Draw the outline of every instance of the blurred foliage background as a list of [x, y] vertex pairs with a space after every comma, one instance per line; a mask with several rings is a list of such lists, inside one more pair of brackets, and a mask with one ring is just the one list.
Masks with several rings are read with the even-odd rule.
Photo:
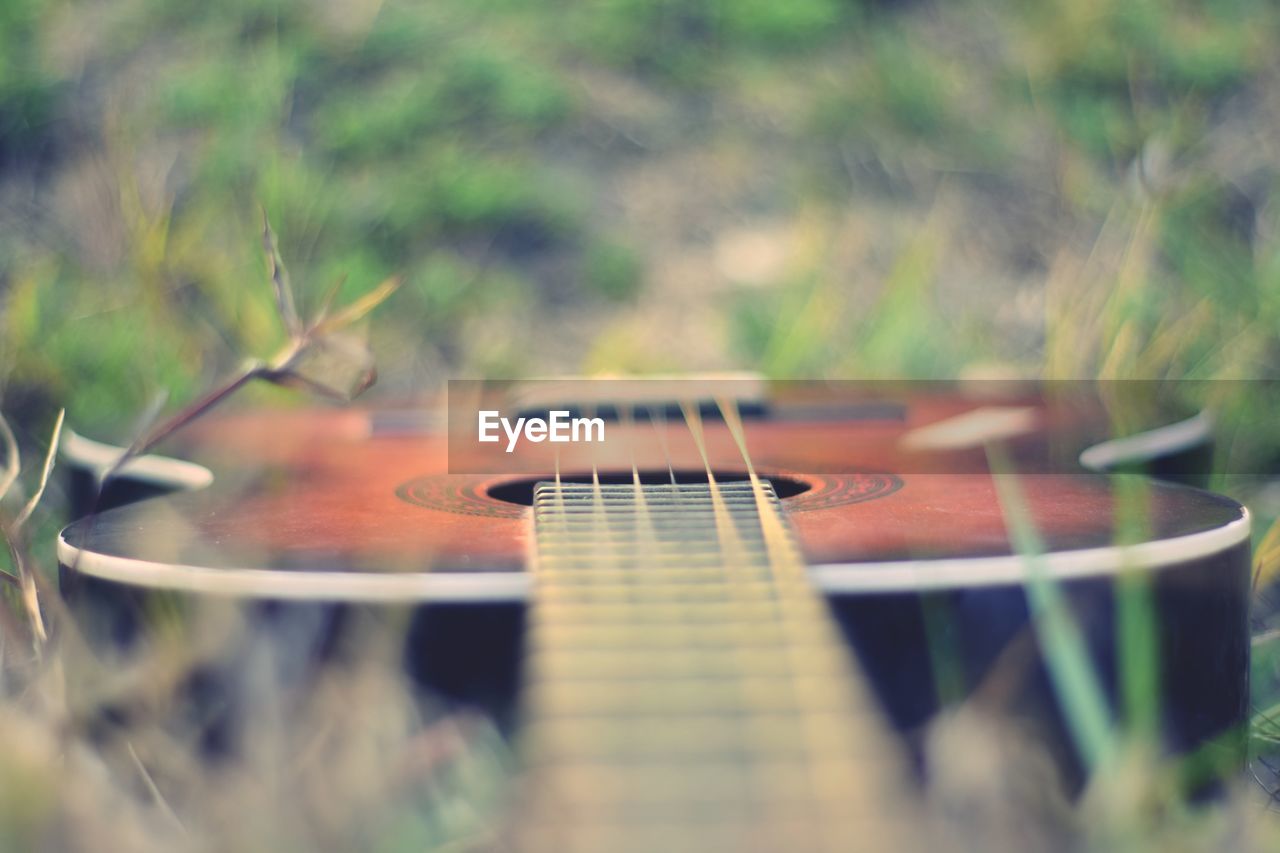
[[387, 396], [422, 392], [448, 375], [514, 377], [545, 372], [752, 368], [777, 376], [1271, 377], [1276, 373], [1280, 294], [1280, 226], [1274, 201], [1280, 134], [1280, 10], [1264, 0], [1093, 0], [916, 2], [704, 0], [435, 0], [225, 0], [8, 0], [0, 6], [0, 301], [6, 409], [21, 422], [69, 405], [70, 425], [107, 435], [126, 427], [160, 388], [181, 401], [246, 355], [267, 355], [279, 341], [262, 270], [258, 204], [268, 211], [304, 302], [347, 273], [352, 294], [400, 271], [407, 283], [371, 326]]
[[[343, 274], [351, 297], [400, 272], [406, 282], [368, 326], [387, 399], [431, 392], [447, 377], [749, 368], [777, 377], [1277, 378], [1280, 368], [1280, 7], [1266, 0], [542, 0], [0, 0], [0, 405], [28, 444], [41, 446], [56, 408], [67, 405], [72, 429], [120, 441], [160, 391], [186, 402], [247, 356], [269, 356], [282, 342], [263, 266], [260, 205], [271, 219], [306, 311]], [[1255, 656], [1255, 676], [1280, 684], [1280, 632], [1271, 631]], [[1280, 510], [1274, 484], [1248, 494], [1260, 535]], [[1263, 696], [1259, 740], [1280, 744], [1280, 705]], [[56, 519], [32, 539], [51, 548]], [[52, 739], [33, 766], [62, 749]], [[6, 817], [0, 832], [26, 826]]]

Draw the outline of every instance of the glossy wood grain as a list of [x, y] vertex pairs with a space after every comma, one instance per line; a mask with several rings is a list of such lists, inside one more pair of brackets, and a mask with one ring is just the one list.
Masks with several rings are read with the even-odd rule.
[[[528, 532], [528, 509], [490, 497], [491, 491], [517, 479], [550, 476], [544, 446], [503, 460], [508, 475], [450, 475], [445, 437], [431, 431], [429, 415], [415, 409], [395, 413], [394, 421], [413, 428], [378, 430], [388, 413], [331, 410], [234, 413], [205, 421], [169, 450], [211, 467], [216, 477], [210, 489], [109, 512], [67, 531], [66, 540], [94, 552], [150, 561], [217, 566], [393, 572], [463, 572], [516, 571], [523, 564]], [[811, 421], [784, 419], [747, 421], [747, 446], [762, 475], [787, 477], [806, 489], [783, 502], [806, 559], [813, 565], [1002, 555], [1011, 551], [1001, 509], [980, 448], [936, 454], [925, 462], [900, 450], [903, 435], [985, 404], [980, 400], [942, 395], [911, 400], [904, 420]], [[1028, 475], [1020, 478], [1031, 515], [1052, 552], [1110, 546], [1114, 509], [1106, 478], [1081, 473]], [[1244, 517], [1239, 505], [1199, 491], [1155, 485], [1151, 495], [1150, 536], [1168, 539], [1222, 527]], [[1040, 412], [1040, 428], [1009, 443], [1016, 467], [1043, 471], [1048, 456], [1076, 451], [1101, 434], [1097, 412]], [[650, 424], [634, 426], [624, 446], [643, 470], [696, 469], [702, 465], [683, 425], [668, 425], [663, 442]], [[722, 424], [706, 424], [710, 463], [720, 472], [742, 471], [744, 462]], [[593, 448], [580, 447], [561, 454], [564, 474], [629, 469], [630, 459], [600, 459]]]

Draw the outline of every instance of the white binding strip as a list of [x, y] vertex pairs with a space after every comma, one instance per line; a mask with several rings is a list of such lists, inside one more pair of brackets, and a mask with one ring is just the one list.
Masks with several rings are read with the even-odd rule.
[[[961, 586], [989, 586], [1021, 583], [1027, 576], [1027, 558], [1019, 554], [987, 557], [929, 560], [910, 560], [876, 563], [815, 565], [808, 570], [816, 586], [829, 593], [883, 592], [907, 589], [924, 590]], [[1251, 526], [1249, 511], [1243, 507], [1241, 517], [1221, 527], [1195, 533], [1122, 547], [1112, 546], [1048, 553], [1041, 558], [1041, 566], [1053, 580], [1067, 580], [1115, 573], [1123, 570], [1149, 570], [1199, 559], [1223, 552], [1249, 539]]]
[[1035, 430], [1037, 425], [1037, 409], [1029, 406], [981, 406], [958, 415], [910, 430], [899, 441], [899, 446], [909, 451], [959, 450], [980, 447], [990, 442], [1009, 439]]
[[149, 588], [227, 596], [288, 600], [337, 600], [355, 602], [485, 602], [523, 599], [530, 589], [529, 577], [523, 572], [432, 572], [368, 573], [344, 571], [304, 571], [245, 568], [224, 568], [162, 563], [79, 550], [60, 536], [56, 547], [59, 563], [91, 577]]
[[[231, 596], [296, 600], [340, 600], [356, 602], [491, 602], [523, 600], [530, 593], [531, 577], [524, 572], [439, 572], [373, 573], [217, 568], [159, 563], [80, 550], [60, 537], [56, 548], [59, 562], [89, 576], [143, 587]], [[872, 593], [1018, 584], [1026, 577], [1026, 560], [1019, 555], [931, 560], [913, 560], [815, 565], [808, 570], [817, 587], [829, 594]], [[1246, 508], [1240, 518], [1216, 529], [1124, 547], [1104, 547], [1049, 553], [1042, 558], [1043, 567], [1056, 581], [1110, 574], [1122, 569], [1149, 570], [1215, 555], [1249, 539], [1250, 518]]]
[[[145, 455], [127, 461], [117, 476], [133, 477], [173, 486], [180, 489], [193, 490], [205, 488], [213, 482], [213, 473], [203, 466], [191, 462], [155, 455]], [[70, 430], [66, 430], [60, 444], [60, 452], [69, 461], [92, 471], [99, 480], [128, 449], [89, 439]]]
[[1204, 442], [1211, 436], [1213, 425], [1212, 415], [1207, 411], [1203, 410], [1193, 417], [1126, 437], [1105, 441], [1084, 450], [1078, 457], [1080, 463], [1089, 470], [1104, 472], [1127, 462], [1144, 462], [1167, 456]]

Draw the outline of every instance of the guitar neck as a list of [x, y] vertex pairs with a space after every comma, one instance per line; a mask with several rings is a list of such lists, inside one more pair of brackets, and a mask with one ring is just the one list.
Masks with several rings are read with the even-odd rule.
[[903, 833], [901, 771], [888, 731], [818, 595], [808, 586], [800, 556], [769, 483], [622, 485], [540, 483], [535, 490], [533, 586], [523, 741], [527, 778], [515, 828], [518, 847], [534, 851], [773, 850], [897, 849]]

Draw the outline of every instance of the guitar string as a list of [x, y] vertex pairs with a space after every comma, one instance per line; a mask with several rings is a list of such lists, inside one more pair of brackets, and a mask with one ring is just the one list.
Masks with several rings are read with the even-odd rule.
[[[811, 614], [789, 614], [793, 597], [791, 593], [797, 566], [787, 547], [792, 544], [775, 505], [770, 501], [746, 451], [737, 410], [721, 407], [742, 454], [752, 488], [766, 562], [776, 586], [771, 609], [776, 611], [784, 648], [791, 659], [789, 686], [803, 723], [806, 703], [795, 673], [794, 659], [801, 650], [796, 648], [794, 615], [802, 615], [812, 628]], [[615, 571], [623, 566], [601, 479], [599, 461], [592, 447], [590, 528], [592, 532], [589, 564], [609, 567], [608, 574], [637, 584], [641, 579], [634, 576], [642, 555], [656, 546], [656, 533], [635, 453], [634, 435], [625, 428], [634, 426], [634, 408], [625, 419], [624, 431], [631, 439], [629, 451], [636, 526], [632, 531], [636, 552], [628, 570]], [[748, 553], [711, 466], [699, 410], [688, 403], [681, 408], [705, 470], [711, 507], [715, 523], [717, 567], [733, 600], [728, 604], [744, 617], [738, 624], [750, 631], [750, 586], [742, 583], [744, 569], [748, 566]], [[672, 503], [683, 503], [685, 495], [678, 485], [665, 428], [667, 422], [652, 409], [650, 414], [671, 482]], [[565, 488], [558, 451], [553, 492], [559, 523], [555, 529], [569, 534]], [[574, 601], [594, 597], [593, 590], [598, 590], [601, 573], [588, 569], [581, 578], [586, 584], [573, 583], [570, 595], [557, 597]], [[820, 798], [813, 795], [824, 788], [816, 776], [808, 782], [810, 796], [800, 799], [801, 807], [818, 812]], [[739, 643], [731, 641], [730, 655], [740, 664], [734, 668], [742, 678], [751, 668]], [[639, 603], [633, 586], [625, 597], [623, 612], [635, 612]], [[807, 732], [811, 760], [818, 757], [823, 738], [814, 743], [813, 731]], [[742, 707], [751, 707], [749, 696], [742, 694]], [[803, 566], [799, 566], [800, 580], [804, 581]], [[608, 824], [608, 815], [596, 813]], [[580, 551], [574, 556], [581, 561], [584, 555]], [[749, 743], [741, 744], [750, 754]], [[746, 684], [739, 682], [740, 691]]]
[[[769, 501], [749, 453], [741, 413], [734, 401], [721, 397], [715, 402], [746, 467], [772, 568], [779, 574], [781, 608], [792, 610], [788, 624], [797, 619], [826, 642], [814, 643], [814, 655], [838, 656], [844, 661], [845, 679], [809, 679], [801, 692], [802, 726], [816, 755], [828, 750], [836, 754], [838, 772], [819, 774], [814, 781], [820, 792], [818, 803], [825, 819], [818, 824], [834, 834], [827, 840], [834, 845], [841, 843], [840, 821], [830, 821], [832, 809], [846, 809], [868, 777], [865, 766], [867, 748], [879, 746], [873, 759], [884, 769], [893, 764], [882, 745], [891, 734], [875, 712], [866, 691], [866, 676], [842, 646], [824, 604], [814, 594], [798, 551], [776, 503]], [[859, 725], [816, 727], [812, 709], [824, 706], [823, 698], [842, 699], [851, 722]], [[879, 796], [873, 806], [894, 808], [906, 789]], [[868, 793], [883, 793], [884, 772], [874, 784], [865, 786]], [[902, 843], [901, 822], [891, 821], [897, 842]], [[799, 672], [793, 668], [793, 675], [799, 682]], [[839, 659], [829, 662], [839, 666]]]
[[678, 485], [666, 433], [667, 423], [665, 411], [659, 406], [651, 406], [650, 411], [650, 419], [653, 424], [662, 451], [662, 455], [667, 468], [672, 486]]
[[[560, 591], [557, 613], [570, 624], [582, 624], [581, 614], [590, 610], [603, 584], [601, 568], [611, 575], [620, 564], [616, 552], [604, 546], [612, 535], [604, 499], [595, 444], [590, 447], [591, 477], [591, 508], [588, 514], [590, 529], [588, 551], [575, 546], [575, 540], [580, 544], [582, 539], [574, 532], [565, 500], [563, 480], [557, 483], [561, 535], [557, 549], [563, 562], [551, 586]], [[576, 774], [572, 768], [572, 760], [567, 780], [560, 772], [561, 782], [578, 791], [551, 791], [553, 801], [558, 793], [571, 801], [580, 800], [583, 792], [608, 784], [607, 770], [600, 771], [592, 765], [589, 755], [579, 760]], [[622, 803], [605, 798], [603, 802], [596, 801], [597, 820], [607, 826], [615, 822], [613, 815], [621, 810]], [[569, 833], [565, 841], [572, 841], [575, 834], [594, 829], [572, 820], [558, 821], [560, 832]], [[590, 417], [596, 414], [591, 407], [584, 407], [584, 416]], [[586, 621], [583, 631], [589, 633], [594, 623]], [[571, 582], [566, 576], [570, 573], [574, 576]]]
[[[742, 574], [750, 570], [750, 559], [727, 503], [707, 459], [703, 445], [704, 466], [707, 477], [707, 494], [713, 509], [716, 550], [711, 560], [724, 593], [729, 596], [726, 624], [737, 626], [738, 631], [750, 631], [750, 589], [742, 581]], [[711, 655], [723, 655], [728, 659], [739, 707], [749, 709], [753, 704], [746, 688], [746, 681], [753, 669], [753, 661], [741, 642], [736, 642], [731, 629], [727, 647], [713, 651]], [[760, 723], [747, 715], [737, 721], [733, 737], [725, 741], [733, 743], [739, 754], [747, 756], [748, 766], [753, 758], [758, 759], [758, 754], [753, 755], [753, 743], [759, 749]], [[761, 784], [748, 773], [746, 791], [752, 792], [740, 799], [739, 806], [753, 812], [768, 804], [761, 791]], [[666, 433], [665, 428], [658, 433], [673, 486], [674, 503], [685, 503], [685, 492], [676, 485]], [[696, 404], [684, 404], [682, 408], [686, 425], [697, 444], [702, 439]], [[740, 832], [749, 832], [750, 828], [750, 813], [741, 815]], [[693, 658], [689, 675], [697, 678], [697, 659]], [[690, 569], [691, 577], [697, 573]]]
[[[648, 502], [635, 458], [634, 439], [628, 449], [632, 463], [632, 493], [635, 497], [635, 505], [640, 523], [633, 532], [636, 538], [636, 543], [642, 552], [646, 551], [645, 540], [650, 538], [652, 518], [648, 512]], [[593, 501], [592, 516], [597, 519], [603, 516], [610, 535], [613, 531], [608, 519], [608, 511], [604, 504], [597, 462], [593, 476], [592, 489]], [[610, 548], [617, 548], [616, 537], [611, 535], [593, 537], [596, 551], [595, 563], [616, 562], [616, 552]], [[671, 493], [674, 503], [683, 503], [685, 499], [684, 491], [674, 485], [674, 465], [670, 465], [670, 453], [664, 450], [664, 456], [668, 463], [668, 473], [673, 481]], [[741, 588], [728, 577], [726, 588], [736, 595]], [[731, 564], [739, 562], [722, 559], [715, 563], [722, 570]], [[730, 652], [740, 658], [742, 654], [736, 644], [730, 644]], [[745, 661], [740, 661], [737, 671], [742, 672], [746, 670]], [[658, 606], [661, 606], [661, 589], [656, 597]], [[717, 517], [723, 520], [724, 512]], [[663, 582], [649, 578], [658, 584]], [[622, 425], [628, 426], [630, 421]], [[663, 623], [659, 620], [658, 627]]]
[[[739, 589], [732, 576], [735, 562], [740, 565], [745, 552], [741, 545], [740, 536], [729, 515], [720, 487], [712, 469], [701, 413], [696, 405], [686, 404], [682, 406], [686, 422], [707, 476], [714, 513], [717, 519], [717, 534], [722, 546], [720, 553], [725, 575], [733, 591]], [[805, 701], [794, 678], [796, 666], [795, 626], [788, 623], [788, 615], [784, 610], [784, 602], [789, 596], [775, 586], [770, 604], [779, 628], [787, 675], [785, 682], [798, 716], [803, 717]], [[800, 809], [808, 819], [804, 822], [811, 827], [817, 826], [820, 815], [817, 806], [820, 790], [812, 777], [807, 774], [804, 785], [807, 795], [800, 798]], [[765, 560], [765, 574], [776, 583], [774, 556], [766, 543]], [[817, 756], [810, 738], [808, 764], [811, 768]], [[757, 503], [757, 513], [763, 538], [767, 532], [763, 525], [764, 517]], [[750, 625], [749, 620], [743, 619], [743, 625]]]
[[[681, 405], [685, 424], [703, 461], [714, 519], [716, 549], [712, 558], [718, 575], [729, 598], [725, 622], [730, 626], [728, 648], [720, 650], [730, 660], [740, 708], [750, 710], [760, 704], [753, 701], [746, 684], [753, 670], [759, 672], [759, 666], [742, 641], [752, 629], [753, 617], [752, 606], [762, 603], [751, 599], [749, 589], [743, 582], [743, 575], [749, 571], [749, 554], [706, 454], [699, 408], [696, 403], [687, 402]], [[777, 724], [766, 715], [761, 721], [747, 712], [738, 722], [736, 743], [748, 760], [747, 784], [743, 804], [754, 812], [764, 812], [769, 806], [778, 807], [767, 796], [758, 765], [760, 744], [770, 736], [765, 730]], [[771, 827], [769, 822], [744, 820], [740, 832], [767, 832]], [[806, 798], [801, 798], [799, 806], [802, 812], [810, 808]], [[781, 836], [775, 846], [782, 846], [787, 839]], [[796, 808], [794, 798], [788, 807]]]
[[[743, 575], [749, 563], [749, 555], [711, 464], [700, 408], [691, 402], [681, 406], [685, 422], [703, 464], [715, 525], [719, 569], [737, 616], [730, 616], [744, 631], [749, 630], [753, 604], [757, 613], [762, 603], [777, 615], [788, 662], [786, 683], [799, 716], [804, 714], [806, 701], [795, 678], [798, 651], [794, 642], [795, 625], [788, 626], [787, 602], [793, 597], [781, 588], [770, 588], [765, 595], [766, 601], [756, 600], [751, 594], [751, 587], [743, 583]], [[769, 520], [777, 521], [774, 507], [765, 500], [763, 487], [754, 475], [754, 466], [744, 452], [744, 459], [754, 480], [753, 493], [757, 496], [756, 509], [765, 551], [766, 576], [773, 576], [777, 568], [784, 565], [783, 552], [786, 542], [776, 535]], [[814, 780], [808, 779], [805, 786], [808, 795], [800, 799], [802, 810], [810, 811], [809, 818], [817, 818], [815, 811], [818, 790]], [[751, 662], [735, 643], [732, 650], [739, 663], [737, 670], [742, 678], [752, 670]], [[745, 708], [754, 704], [744, 691], [740, 697]], [[810, 755], [817, 758], [816, 744], [810, 743]], [[773, 578], [785, 586], [788, 579], [784, 576]]]

